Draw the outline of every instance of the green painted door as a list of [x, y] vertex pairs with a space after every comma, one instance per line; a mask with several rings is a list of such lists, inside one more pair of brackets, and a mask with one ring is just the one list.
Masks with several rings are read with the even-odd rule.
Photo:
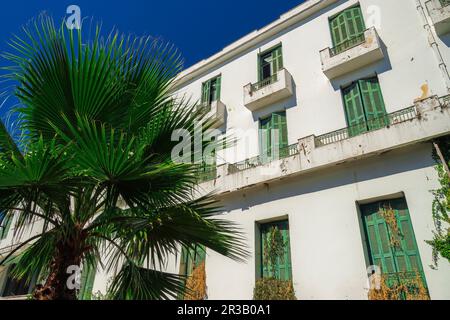
[[286, 111], [272, 113], [269, 117], [264, 118], [260, 120], [260, 131], [259, 135], [260, 147], [260, 154], [262, 162], [269, 162], [275, 160], [277, 152], [274, 151], [278, 150], [278, 157], [282, 157], [286, 156], [288, 143], [287, 123], [286, 118]]
[[358, 82], [354, 82], [349, 86], [343, 89], [343, 97], [347, 123], [349, 130], [349, 135], [354, 136], [358, 135], [367, 131], [367, 127], [366, 122], [363, 103], [361, 95], [359, 88]]
[[[382, 273], [387, 274], [392, 281], [401, 281], [400, 274], [413, 277], [417, 272], [421, 276], [426, 287], [426, 285], [423, 269], [415, 237], [409, 213], [406, 202], [404, 198], [383, 201], [361, 206], [366, 236], [368, 243], [368, 251], [371, 264], [381, 267]], [[390, 211], [390, 215], [385, 213]]]
[[338, 54], [355, 45], [358, 43], [357, 39], [364, 33], [365, 29], [365, 25], [362, 13], [360, 6], [356, 6], [347, 9], [337, 15], [330, 20], [330, 27], [332, 38], [334, 50], [333, 54]]
[[389, 119], [385, 109], [384, 101], [378, 79], [376, 76], [368, 79], [362, 79], [354, 82], [349, 86], [342, 90], [344, 105], [349, 133], [349, 136], [355, 136], [368, 131], [382, 128], [389, 125]]
[[378, 79], [376, 78], [370, 78], [368, 79], [363, 79], [358, 81], [362, 97], [367, 124], [369, 130], [374, 130], [379, 129], [385, 127], [389, 124], [389, 120], [386, 113], [384, 101]]
[[96, 272], [96, 268], [94, 268], [89, 264], [85, 263], [81, 271], [81, 283], [79, 295], [79, 299], [82, 300], [91, 300], [93, 288]]
[[278, 139], [273, 138], [276, 140], [272, 144], [274, 148], [278, 150], [278, 157], [282, 158], [286, 157], [288, 152], [287, 148], [288, 144], [287, 129], [286, 112], [277, 112], [272, 114], [272, 129], [276, 131], [278, 135]]
[[[289, 224], [288, 221], [282, 221], [273, 223], [263, 224], [260, 226], [261, 238], [261, 274], [263, 278], [274, 278], [282, 280], [290, 280], [292, 276], [291, 256], [290, 249]], [[274, 242], [270, 240], [273, 228], [278, 228], [281, 237], [281, 243], [283, 247], [283, 252], [276, 256], [276, 262], [273, 266], [268, 257], [270, 254], [270, 245]]]
[[271, 128], [271, 122], [272, 118], [270, 115], [269, 117], [261, 119], [260, 122], [259, 138], [260, 150], [260, 156], [263, 163], [268, 162], [270, 158], [272, 149]]

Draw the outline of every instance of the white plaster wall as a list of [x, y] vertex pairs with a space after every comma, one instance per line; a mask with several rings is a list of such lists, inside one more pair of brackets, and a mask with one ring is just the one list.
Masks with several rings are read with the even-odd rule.
[[375, 200], [403, 192], [408, 205], [428, 285], [433, 299], [450, 299], [450, 263], [441, 259], [438, 271], [432, 270], [429, 266], [432, 262], [432, 249], [423, 241], [432, 239], [433, 223], [431, 213], [432, 196], [430, 191], [438, 186], [436, 174], [431, 157], [431, 145], [421, 144], [413, 147], [388, 153], [380, 156], [350, 164], [341, 165], [334, 168], [284, 181], [261, 188], [240, 192], [222, 199], [226, 210], [226, 218], [238, 222], [246, 233], [251, 257], [247, 263], [237, 263], [210, 251], [207, 252], [206, 265], [208, 293], [210, 299], [251, 299], [255, 280], [255, 222], [285, 216], [289, 217], [292, 268], [294, 285], [298, 299], [367, 299], [366, 260], [362, 228], [356, 201]]

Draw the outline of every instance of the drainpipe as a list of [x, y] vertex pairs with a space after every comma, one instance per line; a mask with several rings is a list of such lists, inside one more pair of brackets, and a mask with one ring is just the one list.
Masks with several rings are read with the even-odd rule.
[[432, 31], [425, 13], [424, 9], [422, 5], [421, 0], [416, 0], [417, 8], [418, 12], [421, 17], [424, 24], [424, 29], [426, 30], [428, 37], [428, 41], [435, 55], [438, 60], [439, 66], [445, 80], [447, 90], [450, 94], [450, 76], [446, 65], [441, 53], [435, 37]]

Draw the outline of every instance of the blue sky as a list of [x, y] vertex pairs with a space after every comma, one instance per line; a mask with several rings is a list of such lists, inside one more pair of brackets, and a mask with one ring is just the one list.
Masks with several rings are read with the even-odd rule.
[[[66, 8], [73, 3], [81, 8], [81, 17], [93, 17], [95, 21], [102, 21], [105, 33], [114, 27], [123, 32], [144, 35], [160, 36], [165, 40], [175, 44], [181, 51], [186, 62], [187, 67], [215, 53], [234, 41], [254, 30], [260, 28], [276, 19], [282, 14], [305, 0], [285, 0], [281, 1], [265, 0], [208, 0], [167, 0], [163, 1], [145, 0], [74, 0], [70, 1], [60, 0], [10, 0], [2, 1], [0, 15], [0, 51], [7, 49], [6, 43], [13, 33], [18, 33], [21, 26], [40, 13], [45, 11], [57, 20], [63, 19], [66, 15]], [[0, 108], [0, 116], [4, 115], [10, 103]], [[0, 64], [6, 63], [1, 60]]]

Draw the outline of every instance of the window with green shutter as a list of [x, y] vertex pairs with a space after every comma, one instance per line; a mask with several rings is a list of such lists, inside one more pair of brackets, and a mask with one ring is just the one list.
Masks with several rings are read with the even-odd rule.
[[180, 274], [184, 275], [189, 276], [191, 275], [195, 267], [199, 265], [206, 260], [206, 248], [200, 245], [195, 247], [195, 249], [191, 249], [183, 248], [181, 253]]
[[388, 284], [395, 284], [420, 275], [426, 288], [426, 282], [410, 216], [405, 198], [398, 199], [390, 200], [376, 202], [360, 206], [364, 225], [370, 262], [371, 265], [376, 265], [380, 267], [383, 274], [387, 275]]
[[7, 216], [6, 213], [0, 213], [0, 240], [2, 240], [6, 238], [7, 236], [12, 223], [12, 216]]
[[362, 79], [354, 82], [350, 85], [342, 89], [343, 100], [349, 133], [350, 136], [355, 136], [368, 131], [379, 129], [388, 125], [389, 125], [389, 119], [386, 112], [384, 101], [377, 76], [372, 78]]
[[272, 113], [269, 117], [260, 119], [260, 128], [259, 132], [260, 148], [260, 155], [263, 162], [269, 162], [275, 159], [276, 151], [278, 151], [278, 156], [282, 157], [286, 156], [288, 143], [287, 125], [286, 116], [286, 111]]
[[329, 20], [333, 44], [333, 54], [338, 54], [364, 41], [365, 24], [360, 5], [346, 9]]
[[212, 102], [220, 100], [221, 88], [221, 76], [218, 76], [203, 83], [202, 86], [202, 94], [201, 103], [204, 105], [210, 105]]
[[258, 73], [258, 81], [263, 81], [269, 79], [277, 74], [277, 72], [283, 68], [282, 46], [280, 45], [259, 55], [258, 60], [258, 64], [259, 68]]
[[82, 300], [91, 300], [95, 278], [96, 272], [96, 268], [92, 267], [89, 263], [85, 263], [81, 271], [81, 277], [80, 281], [81, 283], [79, 294], [79, 299]]
[[260, 225], [260, 249], [261, 255], [260, 259], [261, 275], [264, 278], [273, 278], [283, 280], [288, 280], [292, 279], [291, 255], [290, 250], [289, 224], [287, 220], [283, 221], [273, 222]]

